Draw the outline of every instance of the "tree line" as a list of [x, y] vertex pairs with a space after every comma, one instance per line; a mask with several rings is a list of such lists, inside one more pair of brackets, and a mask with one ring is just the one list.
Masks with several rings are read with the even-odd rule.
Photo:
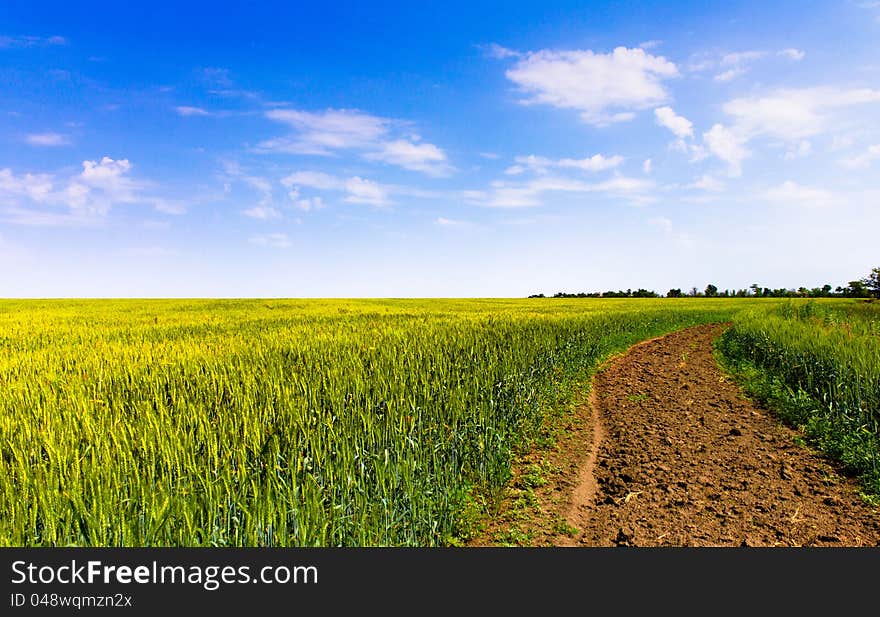
[[[872, 269], [869, 275], [862, 279], [850, 281], [844, 286], [833, 287], [829, 284], [819, 287], [808, 288], [803, 286], [796, 288], [768, 288], [755, 283], [744, 289], [727, 289], [721, 290], [715, 285], [710, 283], [702, 291], [695, 287], [684, 291], [680, 288], [672, 288], [664, 296], [668, 298], [697, 297], [802, 297], [812, 298], [833, 297], [866, 298], [872, 297], [880, 298], [880, 266]], [[549, 297], [556, 298], [650, 298], [663, 297], [655, 291], [640, 288], [636, 290], [631, 289], [601, 292], [585, 292], [575, 293], [559, 292]], [[546, 298], [545, 294], [532, 294], [528, 298]]]

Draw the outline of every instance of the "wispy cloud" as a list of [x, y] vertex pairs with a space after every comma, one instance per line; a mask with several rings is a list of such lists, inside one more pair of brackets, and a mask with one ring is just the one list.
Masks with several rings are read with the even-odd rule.
[[766, 190], [763, 194], [765, 200], [779, 204], [803, 207], [826, 207], [835, 204], [835, 197], [833, 193], [824, 189], [801, 185], [793, 181], [787, 181], [779, 185]]
[[485, 54], [489, 57], [497, 59], [519, 58], [523, 55], [522, 53], [494, 43], [487, 45], [480, 45], [479, 47], [484, 50]]
[[20, 35], [16, 36], [0, 35], [0, 49], [9, 48], [16, 48], [39, 47], [67, 45], [67, 38], [60, 36], [47, 36], [49, 37]]
[[532, 155], [515, 157], [516, 165], [509, 167], [504, 173], [508, 175], [516, 175], [528, 171], [540, 174], [547, 174], [552, 169], [574, 169], [589, 172], [597, 172], [617, 168], [625, 160], [621, 155], [605, 156], [597, 153], [593, 156], [581, 159], [565, 158], [555, 160], [540, 156]]
[[[699, 73], [707, 71], [715, 72], [713, 80], [720, 83], [730, 82], [748, 73], [758, 61], [770, 57], [772, 52], [761, 50], [746, 50], [742, 51], [721, 53], [716, 52], [702, 53], [692, 56], [687, 66], [687, 70], [692, 73]], [[800, 61], [806, 56], [805, 52], [796, 48], [786, 48], [777, 51], [773, 55], [793, 61]]]
[[768, 55], [763, 51], [752, 50], [750, 51], [736, 52], [724, 54], [720, 59], [719, 66], [724, 70], [714, 76], [714, 81], [727, 82], [746, 73], [750, 68], [750, 64]]
[[446, 217], [439, 217], [434, 220], [434, 224], [440, 227], [459, 229], [466, 229], [474, 227], [473, 223], [469, 221], [445, 218]]
[[867, 88], [837, 88], [825, 86], [799, 89], [781, 89], [763, 96], [744, 97], [731, 100], [721, 108], [732, 120], [730, 125], [715, 124], [703, 137], [710, 152], [728, 164], [733, 175], [738, 175], [743, 161], [751, 154], [747, 146], [753, 140], [763, 137], [771, 138], [789, 144], [795, 144], [795, 149], [789, 149], [795, 154], [809, 154], [809, 146], [801, 146], [806, 139], [829, 132], [837, 126], [841, 120], [837, 115], [840, 110], [880, 103], [880, 91]]
[[185, 210], [183, 204], [147, 193], [149, 183], [130, 177], [132, 166], [128, 159], [115, 159], [104, 157], [100, 160], [87, 160], [82, 162], [82, 172], [64, 179], [48, 173], [33, 174], [29, 173], [16, 174], [10, 169], [0, 169], [0, 208], [6, 220], [11, 223], [34, 225], [86, 225], [99, 223], [115, 205], [134, 204], [148, 205], [159, 211], [171, 214], [179, 214]]
[[275, 232], [275, 233], [260, 234], [251, 236], [248, 240], [251, 244], [273, 248], [287, 248], [291, 246], [291, 241], [286, 233]]
[[296, 132], [292, 136], [263, 141], [256, 147], [260, 150], [296, 154], [329, 155], [339, 150], [366, 148], [372, 146], [387, 134], [390, 120], [354, 110], [340, 109], [329, 109], [322, 112], [310, 112], [287, 109], [276, 109], [265, 112], [266, 118], [289, 125]]
[[255, 148], [257, 152], [325, 156], [330, 156], [351, 150], [359, 152], [364, 159], [393, 165], [434, 176], [442, 177], [450, 175], [454, 170], [443, 150], [434, 144], [421, 141], [420, 137], [412, 135], [405, 137], [393, 135], [393, 128], [398, 132], [409, 123], [372, 115], [358, 110], [342, 109], [329, 109], [319, 112], [312, 112], [289, 109], [273, 109], [264, 113], [267, 118], [287, 125], [294, 130], [293, 134], [262, 141]]
[[449, 176], [454, 169], [449, 164], [445, 153], [435, 145], [427, 143], [417, 143], [407, 140], [400, 139], [380, 144], [379, 151], [366, 153], [364, 158], [371, 160], [380, 161], [408, 169], [425, 173], [432, 176], [442, 177]]
[[178, 115], [186, 117], [193, 116], [202, 116], [206, 117], [216, 115], [212, 112], [210, 112], [200, 107], [190, 106], [178, 106], [174, 108]]
[[864, 152], [852, 157], [842, 159], [840, 163], [846, 167], [855, 169], [866, 168], [875, 160], [880, 160], [880, 144], [870, 145]]
[[804, 59], [806, 55], [805, 51], [794, 48], [787, 48], [777, 52], [777, 55], [782, 56], [794, 61], [800, 61]]
[[710, 153], [729, 165], [728, 169], [731, 176], [740, 176], [742, 172], [742, 163], [751, 153], [745, 146], [745, 141], [740, 135], [721, 124], [714, 124], [709, 131], [703, 133], [703, 139]]
[[242, 211], [242, 214], [248, 217], [260, 220], [269, 220], [281, 218], [281, 213], [273, 207], [261, 205], [258, 205]]
[[301, 188], [305, 187], [322, 191], [338, 192], [343, 194], [343, 201], [347, 203], [364, 204], [380, 207], [387, 206], [392, 204], [391, 194], [398, 189], [394, 186], [381, 184], [372, 180], [356, 176], [346, 178], [335, 176], [321, 172], [303, 171], [294, 173], [282, 179], [282, 184], [292, 190], [296, 190], [298, 195]]
[[720, 192], [725, 190], [726, 186], [723, 182], [708, 174], [704, 174], [692, 183], [685, 186], [684, 188], [701, 190], [711, 192]]
[[28, 145], [40, 147], [57, 147], [71, 144], [68, 136], [62, 134], [51, 132], [45, 132], [43, 133], [32, 133], [25, 136], [24, 140]]
[[561, 51], [546, 50], [524, 53], [506, 73], [507, 78], [517, 85], [526, 96], [521, 102], [525, 104], [546, 104], [554, 107], [578, 110], [583, 121], [596, 126], [602, 126], [632, 119], [636, 111], [661, 104], [670, 98], [662, 82], [678, 76], [679, 72], [675, 64], [661, 56], [654, 56], [639, 48], [619, 47], [606, 54], [585, 50]]
[[274, 198], [273, 183], [269, 178], [245, 172], [236, 161], [224, 161], [223, 166], [225, 174], [222, 178], [225, 183], [227, 191], [231, 190], [231, 183], [236, 182], [241, 183], [257, 194], [258, 202], [253, 206], [242, 211], [242, 215], [259, 220], [268, 220], [282, 218], [281, 212], [274, 207]]
[[488, 190], [465, 190], [462, 195], [466, 202], [476, 205], [493, 208], [527, 208], [541, 205], [547, 193], [597, 193], [614, 195], [639, 203], [652, 200], [648, 193], [656, 186], [649, 180], [629, 177], [620, 175], [601, 182], [591, 183], [564, 177], [542, 176], [524, 183], [512, 183], [500, 181], [493, 182]]

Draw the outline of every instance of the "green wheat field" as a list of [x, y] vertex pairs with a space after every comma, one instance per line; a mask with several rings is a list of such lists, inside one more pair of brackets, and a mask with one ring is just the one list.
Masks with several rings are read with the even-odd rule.
[[880, 493], [877, 455], [880, 411], [880, 303], [846, 299], [545, 299], [517, 300], [0, 300], [0, 546], [431, 546], [452, 544], [462, 535], [462, 515], [475, 495], [493, 495], [508, 481], [513, 457], [530, 443], [548, 415], [564, 410], [601, 360], [640, 340], [704, 322], [733, 322], [718, 344], [718, 353], [730, 370], [749, 377], [755, 395], [776, 399], [815, 442], [861, 475], [867, 492]]

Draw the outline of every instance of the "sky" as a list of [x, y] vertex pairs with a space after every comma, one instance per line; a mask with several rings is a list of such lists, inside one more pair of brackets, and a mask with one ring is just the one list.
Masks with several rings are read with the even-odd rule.
[[727, 288], [841, 285], [867, 275], [880, 258], [880, 2], [874, 0], [674, 2], [477, 2], [191, 3], [49, 2], [6, 0], [0, 5], [0, 297], [504, 297], [615, 289]]

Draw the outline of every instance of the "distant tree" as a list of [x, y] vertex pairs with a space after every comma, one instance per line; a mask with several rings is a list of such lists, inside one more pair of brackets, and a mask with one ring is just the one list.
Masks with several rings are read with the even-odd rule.
[[696, 287], [692, 287], [689, 293], [690, 297], [696, 297], [701, 294], [700, 293], [699, 291]]
[[880, 298], [880, 267], [874, 267], [868, 276], [862, 282], [865, 288], [875, 297]]
[[822, 295], [825, 296], [829, 296], [831, 295], [832, 287], [830, 284], [825, 284], [821, 289]]
[[542, 293], [538, 293], [540, 294], [534, 294], [527, 297], [529, 298], [545, 298], [545, 295]]
[[682, 292], [680, 288], [673, 288], [668, 291], [666, 295], [667, 298], [679, 298], [683, 296]]
[[760, 290], [761, 292], [761, 288], [758, 284], [754, 283], [755, 284], [750, 285], [749, 289], [752, 291], [752, 295], [756, 296], [756, 297], [761, 295]]
[[869, 292], [862, 280], [858, 280], [856, 281], [850, 281], [847, 287], [844, 291], [844, 295], [848, 297], [856, 297], [860, 298], [869, 296]]
[[711, 283], [706, 286], [705, 291], [705, 296], [710, 297], [715, 297], [718, 293], [718, 287]]

